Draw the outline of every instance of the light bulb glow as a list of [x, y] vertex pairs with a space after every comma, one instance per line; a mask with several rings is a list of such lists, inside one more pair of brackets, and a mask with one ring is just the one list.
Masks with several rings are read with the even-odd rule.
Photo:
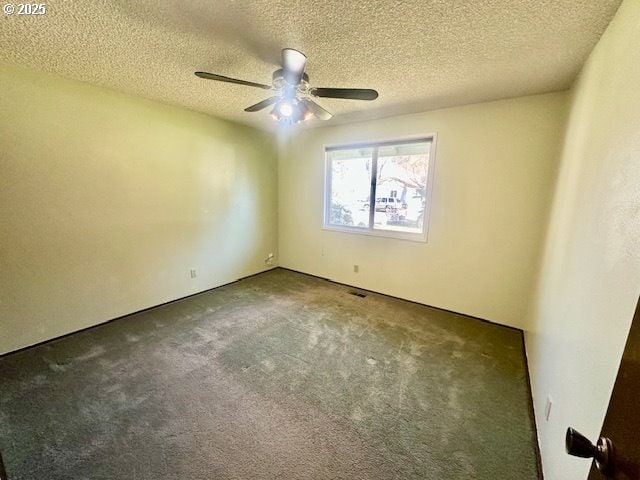
[[279, 113], [285, 117], [289, 117], [292, 115], [293, 111], [293, 107], [291, 103], [287, 102], [282, 102], [279, 107]]

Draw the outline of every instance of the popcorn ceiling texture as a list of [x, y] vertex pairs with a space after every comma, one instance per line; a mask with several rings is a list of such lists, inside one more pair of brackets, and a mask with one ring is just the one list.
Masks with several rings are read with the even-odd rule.
[[248, 114], [242, 109], [269, 96], [268, 91], [198, 79], [192, 72], [202, 70], [267, 84], [278, 65], [281, 48], [298, 48], [308, 56], [307, 70], [313, 87], [374, 87], [381, 95], [375, 102], [323, 99], [318, 102], [335, 114], [332, 124], [559, 90], [568, 88], [620, 4], [620, 0], [450, 0], [366, 1], [238, 0], [222, 1], [200, 0], [78, 1], [50, 0], [45, 16], [0, 16], [0, 62], [17, 64], [199, 111], [265, 129], [274, 127], [266, 111]]

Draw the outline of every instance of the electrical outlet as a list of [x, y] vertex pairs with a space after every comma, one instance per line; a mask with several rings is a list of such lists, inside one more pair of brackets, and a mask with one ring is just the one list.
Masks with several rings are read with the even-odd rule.
[[197, 273], [196, 269], [191, 269], [190, 272], [190, 276], [191, 278], [195, 278], [197, 277]]
[[546, 400], [546, 402], [544, 412], [545, 417], [546, 421], [549, 421], [550, 416], [553, 403], [552, 399], [549, 395]]
[[265, 258], [265, 263], [270, 266], [273, 265], [274, 257], [274, 253], [269, 253], [266, 259]]
[[354, 273], [358, 273], [359, 271], [359, 265], [353, 265], [353, 271]]

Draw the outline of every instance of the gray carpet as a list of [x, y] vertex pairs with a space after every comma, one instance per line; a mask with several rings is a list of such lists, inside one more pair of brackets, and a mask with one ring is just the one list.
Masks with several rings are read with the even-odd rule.
[[277, 479], [538, 479], [526, 378], [520, 332], [462, 316], [371, 293], [364, 298], [349, 294], [351, 288], [278, 268], [240, 282], [144, 312], [5, 357], [0, 359], [0, 443], [10, 480]]

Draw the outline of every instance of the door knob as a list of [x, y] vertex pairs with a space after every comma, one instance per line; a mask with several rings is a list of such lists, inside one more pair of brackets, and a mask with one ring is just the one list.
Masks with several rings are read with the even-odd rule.
[[600, 437], [595, 445], [583, 435], [569, 426], [566, 433], [565, 444], [567, 453], [573, 456], [585, 458], [594, 458], [596, 466], [603, 474], [607, 475], [611, 473], [613, 468], [613, 446], [611, 440], [605, 437]]

